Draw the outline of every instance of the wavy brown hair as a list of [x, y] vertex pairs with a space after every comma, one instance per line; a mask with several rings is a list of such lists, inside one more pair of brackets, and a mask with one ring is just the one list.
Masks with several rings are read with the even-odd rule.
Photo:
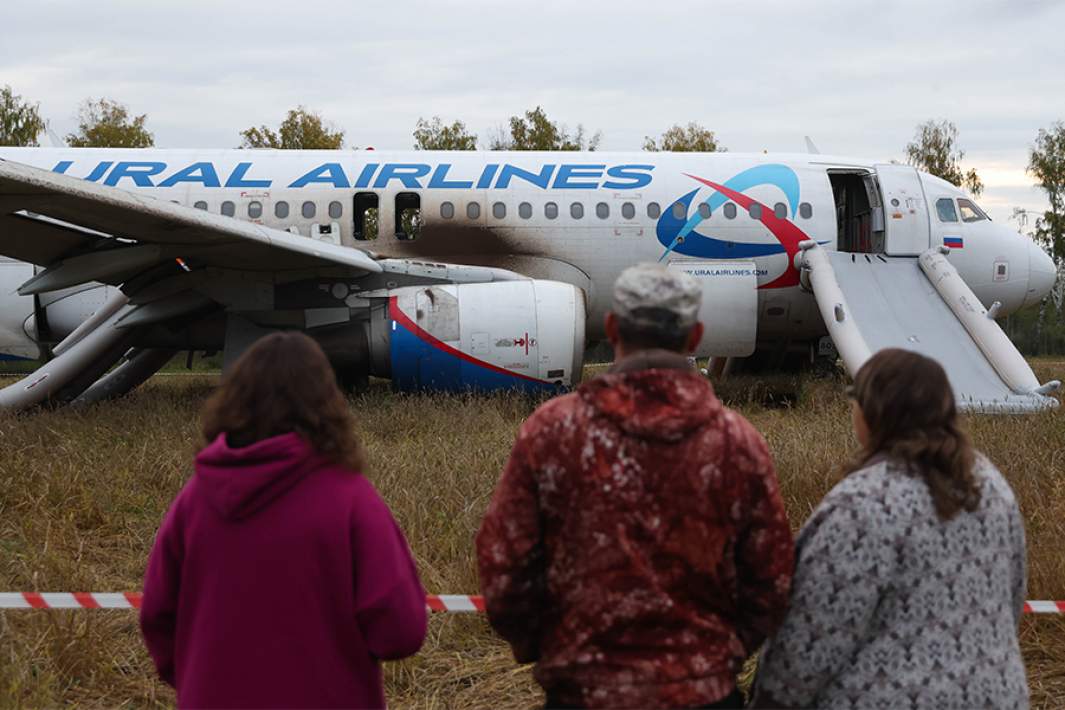
[[334, 372], [319, 344], [300, 332], [278, 332], [264, 337], [253, 344], [224, 376], [220, 388], [207, 400], [202, 413], [202, 434], [206, 444], [224, 432], [228, 445], [238, 449], [277, 435], [295, 432], [305, 438], [320, 454], [354, 470], [361, 470], [364, 462], [361, 448], [356, 438], [354, 418], [343, 395], [337, 386]]
[[938, 362], [915, 352], [899, 349], [886, 349], [877, 353], [860, 368], [855, 378], [853, 394], [869, 428], [869, 442], [845, 468], [846, 474], [865, 466], [874, 456], [885, 455], [906, 465], [911, 474], [921, 476], [927, 484], [940, 519], [949, 520], [961, 510], [974, 511], [980, 502], [981, 490], [974, 474], [975, 453], [967, 434], [960, 428], [953, 391], [945, 372]]

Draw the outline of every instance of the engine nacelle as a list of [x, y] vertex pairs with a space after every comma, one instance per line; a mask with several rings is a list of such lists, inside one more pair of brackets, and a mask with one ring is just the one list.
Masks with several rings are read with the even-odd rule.
[[580, 380], [583, 362], [586, 311], [583, 291], [569, 284], [541, 279], [483, 283], [400, 288], [389, 292], [387, 308], [377, 309], [369, 324], [369, 345], [372, 374], [391, 378], [397, 390], [478, 390], [517, 389], [527, 391], [550, 391], [574, 385]]
[[17, 292], [18, 286], [33, 275], [33, 265], [8, 259], [0, 258], [0, 360], [17, 359], [36, 359], [39, 355], [39, 349], [36, 339], [35, 305], [33, 296], [20, 296]]

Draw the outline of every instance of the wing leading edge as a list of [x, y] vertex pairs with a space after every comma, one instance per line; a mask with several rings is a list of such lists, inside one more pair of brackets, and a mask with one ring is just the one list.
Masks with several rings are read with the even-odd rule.
[[0, 254], [46, 267], [104, 249], [123, 249], [141, 245], [157, 245], [159, 261], [174, 258], [194, 259], [206, 266], [250, 271], [274, 271], [341, 266], [368, 273], [380, 273], [383, 267], [365, 251], [322, 242], [265, 226], [207, 212], [114, 187], [106, 186], [10, 161], [0, 160]]

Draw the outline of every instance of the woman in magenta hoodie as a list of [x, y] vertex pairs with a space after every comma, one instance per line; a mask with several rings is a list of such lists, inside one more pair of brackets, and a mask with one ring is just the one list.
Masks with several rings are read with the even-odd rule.
[[369, 481], [359, 473], [362, 463], [351, 414], [325, 356], [314, 341], [299, 333], [276, 333], [261, 339], [239, 359], [205, 407], [202, 432], [208, 445], [196, 456], [195, 472], [174, 501], [161, 526], [147, 568], [140, 622], [145, 641], [162, 678], [176, 688], [179, 705], [185, 707], [384, 707], [380, 661], [412, 656], [420, 647], [426, 634], [426, 597], [402, 532]]

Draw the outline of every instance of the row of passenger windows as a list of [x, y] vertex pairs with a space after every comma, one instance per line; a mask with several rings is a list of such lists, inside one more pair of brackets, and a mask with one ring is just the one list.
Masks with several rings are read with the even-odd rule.
[[948, 198], [937, 199], [936, 208], [938, 217], [941, 222], [959, 222], [959, 212], [961, 221], [968, 223], [990, 219], [975, 203], [970, 200], [962, 198], [957, 198], [957, 209], [955, 209], [955, 200]]
[[[478, 220], [481, 215], [481, 205], [477, 202], [468, 202], [465, 207], [466, 217], [471, 220]], [[559, 217], [559, 205], [554, 202], [546, 202], [543, 208], [544, 217], [552, 221]], [[491, 215], [496, 219], [505, 219], [507, 214], [507, 204], [502, 202], [494, 202], [491, 207]], [[440, 206], [440, 216], [444, 219], [454, 219], [456, 211], [454, 203], [444, 201]], [[574, 202], [569, 205], [570, 218], [578, 220], [583, 219], [585, 212], [584, 203]], [[597, 218], [609, 219], [611, 210], [610, 205], [604, 202], [600, 202], [595, 205], [594, 211]], [[636, 206], [629, 201], [621, 204], [621, 216], [625, 219], [634, 219], [636, 214]], [[526, 201], [518, 204], [518, 216], [523, 219], [530, 219], [533, 214], [533, 206]], [[726, 219], [735, 219], [738, 213], [737, 204], [728, 201], [721, 210]], [[662, 214], [661, 206], [656, 202], [651, 202], [646, 205], [647, 218], [656, 219]], [[687, 219], [687, 207], [680, 203], [674, 203], [671, 208], [673, 217], [679, 219]], [[779, 219], [787, 219], [787, 205], [779, 202], [773, 206], [773, 215]], [[806, 220], [812, 218], [813, 209], [810, 203], [803, 202], [799, 206], [799, 216]], [[754, 202], [747, 211], [752, 219], [762, 219], [762, 205]], [[698, 207], [698, 212], [703, 219], [711, 218], [711, 210], [709, 204], [701, 203]]]
[[[300, 207], [300, 213], [304, 219], [314, 219], [317, 215], [317, 206], [315, 202], [305, 200]], [[274, 204], [274, 216], [281, 219], [288, 219], [290, 212], [290, 204], [286, 201], [279, 201]], [[247, 216], [252, 219], [262, 218], [263, 206], [260, 201], [252, 201], [247, 203]], [[339, 219], [343, 214], [343, 204], [338, 201], [331, 201], [327, 207], [327, 214], [332, 219]], [[227, 216], [235, 216], [236, 206], [234, 202], [226, 200], [220, 204], [220, 214]], [[194, 203], [194, 207], [205, 211], [209, 208], [207, 201], [198, 201]]]
[[[305, 200], [300, 207], [300, 215], [306, 219], [314, 219], [317, 215], [317, 203]], [[247, 216], [252, 219], [260, 219], [263, 213], [263, 204], [259, 201], [249, 201], [246, 207]], [[286, 201], [279, 201], [274, 204], [274, 217], [285, 220], [290, 214], [290, 204]], [[468, 202], [465, 209], [466, 217], [471, 220], [481, 219], [481, 205], [477, 202]], [[330, 219], [340, 219], [343, 214], [343, 204], [338, 201], [331, 201], [326, 208]], [[559, 205], [554, 202], [546, 202], [543, 207], [544, 217], [552, 221], [559, 217]], [[503, 220], [507, 215], [507, 204], [502, 202], [494, 202], [491, 206], [492, 218]], [[445, 219], [454, 219], [456, 210], [454, 203], [445, 201], [440, 204], [440, 216]], [[635, 219], [637, 207], [631, 202], [623, 202], [620, 209], [622, 218], [628, 220]], [[583, 219], [585, 212], [584, 203], [574, 202], [569, 205], [570, 218], [577, 220]], [[595, 204], [594, 213], [600, 219], [609, 219], [611, 210], [610, 204], [603, 202]], [[518, 204], [518, 217], [529, 220], [533, 215], [533, 206], [527, 201]], [[726, 219], [735, 219], [738, 213], [737, 204], [728, 201], [721, 210]], [[656, 219], [661, 215], [661, 208], [658, 202], [651, 202], [646, 205], [647, 218]], [[221, 203], [220, 212], [226, 216], [236, 216], [236, 204], [228, 200]], [[671, 209], [675, 219], [686, 219], [688, 213], [684, 204], [674, 203]], [[773, 206], [773, 215], [779, 219], [787, 219], [787, 206], [779, 202]], [[813, 212], [811, 204], [804, 202], [799, 205], [799, 216], [805, 219], [811, 219]], [[762, 219], [762, 205], [754, 202], [747, 211], [752, 219]], [[699, 203], [698, 212], [703, 219], [711, 218], [711, 210], [707, 203]], [[193, 204], [196, 209], [208, 210], [207, 201], [198, 201]], [[963, 207], [963, 220], [974, 221], [966, 218]]]

